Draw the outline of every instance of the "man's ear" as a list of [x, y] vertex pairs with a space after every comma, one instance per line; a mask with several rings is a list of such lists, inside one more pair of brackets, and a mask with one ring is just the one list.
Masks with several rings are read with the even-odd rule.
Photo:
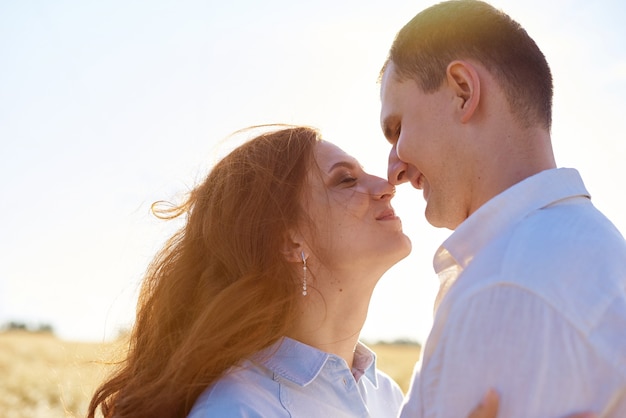
[[289, 231], [284, 238], [283, 245], [281, 251], [286, 260], [290, 262], [301, 263], [302, 261], [302, 252], [309, 253], [305, 247], [305, 242], [302, 236], [299, 232], [295, 231]]
[[468, 122], [472, 117], [478, 107], [481, 97], [480, 82], [480, 78], [476, 69], [472, 64], [466, 61], [454, 60], [448, 66], [446, 72], [447, 81], [449, 86], [455, 93], [458, 100], [458, 110], [460, 114], [460, 121], [464, 123]]

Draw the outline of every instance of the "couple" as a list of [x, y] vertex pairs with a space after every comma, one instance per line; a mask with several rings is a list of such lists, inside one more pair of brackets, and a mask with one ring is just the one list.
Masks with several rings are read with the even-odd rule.
[[[88, 415], [100, 407], [105, 417], [397, 417], [494, 417], [497, 404], [490, 387], [501, 393], [500, 417], [561, 417], [576, 411], [590, 410], [608, 417], [626, 417], [626, 242], [610, 222], [594, 208], [576, 170], [556, 168], [550, 141], [552, 78], [544, 56], [523, 29], [508, 16], [477, 0], [443, 2], [421, 12], [398, 33], [381, 74], [381, 126], [390, 146], [388, 181], [365, 173], [356, 160], [306, 126], [268, 128], [221, 160], [182, 206], [161, 211], [163, 217], [186, 216], [186, 225], [174, 235], [150, 265], [143, 286], [128, 355], [121, 368], [96, 391]], [[429, 224], [455, 230], [435, 254], [434, 266], [441, 281], [433, 327], [406, 401], [397, 385], [375, 367], [375, 355], [357, 340], [376, 284], [385, 271], [409, 253], [411, 245], [390, 205], [395, 185], [406, 182], [423, 191]]]

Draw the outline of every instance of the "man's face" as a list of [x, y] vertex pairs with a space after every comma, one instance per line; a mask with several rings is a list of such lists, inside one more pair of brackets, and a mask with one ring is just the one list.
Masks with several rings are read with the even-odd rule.
[[470, 190], [467, 186], [466, 159], [462, 157], [462, 146], [457, 145], [457, 122], [454, 117], [455, 94], [444, 85], [435, 93], [424, 93], [415, 81], [410, 79], [400, 81], [396, 76], [393, 62], [390, 62], [382, 78], [381, 91], [381, 126], [385, 136], [392, 146], [389, 156], [388, 177], [390, 182], [395, 185], [409, 181], [414, 188], [423, 190], [424, 199], [427, 203], [425, 213], [427, 219], [433, 226], [454, 229], [469, 215], [468, 201]]

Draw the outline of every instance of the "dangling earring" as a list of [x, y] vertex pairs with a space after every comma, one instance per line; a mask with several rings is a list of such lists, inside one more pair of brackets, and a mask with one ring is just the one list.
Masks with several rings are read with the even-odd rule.
[[302, 291], [302, 295], [305, 296], [307, 295], [307, 267], [305, 255], [304, 251], [302, 251], [301, 254], [303, 265], [303, 274]]

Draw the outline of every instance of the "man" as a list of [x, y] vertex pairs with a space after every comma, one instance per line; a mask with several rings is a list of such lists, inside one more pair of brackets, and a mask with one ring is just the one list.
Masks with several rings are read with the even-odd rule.
[[389, 158], [389, 181], [395, 184], [409, 182], [424, 193], [427, 220], [434, 226], [455, 230], [435, 254], [434, 266], [442, 284], [435, 305], [434, 324], [402, 413], [405, 417], [461, 417], [490, 386], [501, 394], [500, 417], [552, 417], [589, 409], [608, 417], [626, 417], [626, 244], [621, 234], [594, 206], [576, 169], [557, 169], [551, 144], [552, 77], [545, 57], [523, 28], [503, 13], [480, 1], [464, 0], [439, 3], [416, 15], [397, 35], [381, 74], [381, 126], [392, 147]]

